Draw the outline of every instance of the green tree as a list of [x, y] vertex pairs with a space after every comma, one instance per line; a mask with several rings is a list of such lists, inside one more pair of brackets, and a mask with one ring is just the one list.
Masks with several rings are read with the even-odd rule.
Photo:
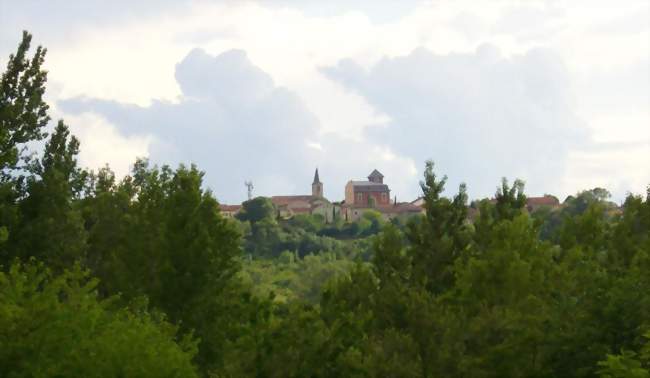
[[237, 214], [237, 218], [242, 221], [250, 221], [252, 224], [266, 219], [276, 219], [277, 212], [273, 204], [269, 198], [263, 197], [256, 197], [256, 198], [246, 201], [242, 205], [241, 211]]
[[397, 281], [400, 282], [409, 282], [411, 265], [410, 257], [406, 252], [404, 245], [403, 237], [398, 229], [391, 224], [388, 224], [374, 241], [374, 252], [373, 265], [376, 275], [379, 280], [381, 286], [384, 286], [391, 282]]
[[426, 215], [421, 222], [411, 223], [407, 233], [407, 237], [411, 245], [409, 251], [412, 261], [412, 279], [419, 285], [426, 287], [430, 292], [439, 293], [453, 286], [454, 277], [453, 268], [454, 262], [469, 246], [471, 239], [470, 231], [467, 225], [467, 197], [465, 185], [461, 184], [457, 195], [451, 200], [442, 196], [447, 177], [445, 176], [439, 181], [433, 170], [434, 165], [432, 161], [427, 161], [424, 175], [424, 180], [421, 184], [425, 206]]
[[643, 250], [650, 251], [650, 185], [646, 194], [645, 200], [642, 196], [628, 195], [622, 207], [623, 211], [612, 231], [611, 239], [609, 240], [611, 251], [609, 255], [610, 263], [615, 267], [628, 267], [638, 253]]
[[512, 219], [520, 214], [526, 203], [526, 197], [524, 193], [525, 183], [517, 178], [511, 188], [508, 184], [508, 180], [504, 177], [501, 185], [497, 190], [495, 197], [496, 201], [496, 217], [498, 220], [507, 219]]
[[525, 376], [543, 376], [549, 374], [547, 340], [553, 314], [549, 305], [556, 293], [552, 280], [559, 279], [553, 258], [553, 252], [548, 244], [540, 243], [533, 223], [525, 213], [511, 220], [505, 219], [494, 225], [490, 241], [481, 247], [482, 252], [471, 257], [465, 261], [457, 260], [457, 284], [454, 296], [449, 298], [454, 313], [459, 315], [457, 321], [466, 328], [459, 336], [465, 346], [458, 362], [462, 375], [478, 377]]
[[0, 81], [0, 167], [2, 174], [0, 178], [3, 184], [16, 178], [11, 176], [11, 172], [19, 167], [20, 160], [28, 159], [26, 143], [42, 139], [47, 135], [42, 131], [50, 119], [47, 113], [49, 107], [43, 99], [47, 74], [41, 67], [44, 61], [46, 50], [39, 46], [31, 59], [27, 56], [31, 43], [32, 36], [28, 32], [23, 32], [22, 40], [15, 54], [10, 55], [6, 70], [2, 75]]
[[40, 263], [31, 262], [24, 265], [19, 263], [13, 264], [7, 273], [0, 272], [0, 330], [0, 369], [5, 377], [22, 377], [55, 376], [78, 377], [134, 376], [147, 377], [193, 377], [197, 375], [192, 359], [196, 352], [196, 342], [189, 337], [179, 337], [176, 327], [167, 322], [161, 314], [149, 312], [142, 304], [135, 303], [129, 308], [117, 308], [115, 299], [98, 300], [96, 292], [97, 280], [91, 278], [78, 265], [59, 275], [54, 275]]
[[70, 266], [77, 260], [84, 261], [86, 249], [86, 234], [81, 214], [73, 203], [84, 184], [85, 173], [77, 167], [76, 155], [78, 154], [79, 142], [74, 136], [70, 136], [68, 128], [60, 121], [46, 144], [43, 157], [32, 165], [31, 169], [34, 175], [29, 177], [27, 184], [27, 197], [19, 203], [20, 219], [15, 231], [10, 235], [9, 246], [15, 256], [23, 258], [36, 257], [46, 262], [54, 269], [59, 271]]
[[12, 256], [7, 256], [7, 251], [3, 249], [2, 243], [7, 240], [12, 229], [18, 220], [18, 209], [16, 205], [17, 200], [23, 196], [25, 175], [24, 170], [25, 166], [20, 163], [28, 164], [31, 157], [28, 153], [27, 145], [31, 142], [43, 139], [46, 135], [43, 130], [50, 119], [47, 113], [48, 105], [44, 102], [43, 97], [45, 91], [46, 73], [41, 67], [44, 61], [46, 50], [39, 46], [32, 57], [28, 56], [32, 37], [29, 33], [23, 32], [22, 40], [15, 54], [10, 55], [6, 71], [0, 76], [0, 261], [10, 261]]
[[650, 331], [644, 335], [646, 341], [639, 354], [626, 350], [621, 351], [619, 355], [607, 355], [606, 359], [598, 362], [600, 368], [598, 372], [601, 378], [646, 378], [650, 377], [650, 345], [647, 341], [650, 337]]
[[211, 192], [202, 188], [203, 173], [194, 167], [181, 166], [174, 171], [167, 166], [150, 168], [146, 160], [138, 160], [134, 166], [132, 174], [116, 185], [110, 172], [101, 171], [96, 180], [92, 191], [96, 197], [84, 201], [86, 224], [90, 226], [89, 259], [105, 283], [104, 292], [120, 292], [128, 300], [142, 296], [148, 297], [152, 306], [165, 312], [171, 321], [179, 324], [184, 332], [194, 331], [201, 341], [197, 360], [205, 372], [222, 363], [223, 351], [232, 319], [238, 316], [234, 303], [242, 293], [234, 276], [240, 269], [239, 260], [241, 256], [240, 235], [235, 223], [221, 216], [218, 204]]

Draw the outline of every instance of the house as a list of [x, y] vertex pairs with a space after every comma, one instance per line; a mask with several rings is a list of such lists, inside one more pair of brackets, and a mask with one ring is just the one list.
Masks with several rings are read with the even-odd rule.
[[416, 206], [423, 207], [425, 206], [425, 201], [424, 197], [418, 197], [417, 199], [409, 203]]
[[219, 205], [221, 214], [226, 218], [234, 218], [236, 214], [240, 211], [242, 206], [240, 205], [229, 205], [221, 204]]
[[423, 206], [417, 205], [412, 202], [394, 202], [393, 204], [385, 207], [380, 208], [379, 211], [383, 214], [385, 218], [390, 219], [399, 216], [407, 216], [423, 214], [426, 212]]
[[319, 214], [323, 216], [326, 222], [330, 222], [334, 219], [335, 213], [334, 206], [323, 196], [323, 183], [320, 181], [318, 169], [316, 169], [312, 185], [312, 191], [311, 195], [296, 195], [272, 196], [271, 201], [278, 209], [280, 217], [285, 218], [289, 218], [299, 214]]
[[545, 195], [542, 197], [528, 197], [526, 200], [526, 208], [529, 212], [533, 212], [543, 207], [556, 208], [560, 206], [559, 200], [555, 196], [549, 195]]

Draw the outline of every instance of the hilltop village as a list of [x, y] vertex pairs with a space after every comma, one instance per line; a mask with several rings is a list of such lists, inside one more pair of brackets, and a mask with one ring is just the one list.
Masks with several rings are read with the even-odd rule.
[[[278, 212], [278, 216], [284, 219], [288, 219], [299, 214], [321, 215], [327, 224], [336, 219], [342, 219], [348, 222], [353, 222], [359, 219], [366, 211], [373, 210], [378, 212], [387, 220], [400, 216], [410, 216], [425, 213], [423, 198], [418, 198], [410, 202], [397, 202], [396, 197], [391, 200], [390, 189], [384, 181], [384, 175], [375, 168], [367, 177], [367, 180], [349, 180], [344, 188], [345, 198], [340, 202], [333, 202], [324, 197], [323, 184], [320, 179], [318, 169], [316, 169], [311, 187], [311, 195], [281, 195], [269, 197]], [[527, 210], [533, 211], [542, 206], [553, 208], [560, 206], [559, 200], [555, 196], [546, 195], [542, 197], [527, 197]], [[223, 215], [227, 217], [234, 217], [241, 209], [242, 205], [222, 205], [221, 210]], [[470, 208], [470, 217], [471, 217], [474, 209]]]

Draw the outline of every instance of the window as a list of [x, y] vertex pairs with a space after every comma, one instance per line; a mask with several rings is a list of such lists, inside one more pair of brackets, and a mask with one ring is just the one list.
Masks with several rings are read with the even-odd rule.
[[356, 196], [357, 202], [361, 202], [363, 199], [363, 194], [361, 193], [357, 193]]
[[387, 202], [387, 193], [381, 193], [381, 199], [383, 203]]

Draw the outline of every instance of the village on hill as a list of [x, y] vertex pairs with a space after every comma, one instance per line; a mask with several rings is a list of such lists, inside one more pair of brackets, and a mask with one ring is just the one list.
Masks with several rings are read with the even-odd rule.
[[[424, 199], [420, 197], [410, 202], [398, 202], [396, 197], [391, 199], [390, 188], [384, 181], [384, 175], [375, 168], [367, 177], [367, 180], [349, 180], [344, 188], [345, 198], [339, 202], [334, 202], [327, 199], [323, 193], [324, 184], [320, 180], [318, 168], [315, 169], [310, 195], [281, 195], [271, 196], [270, 200], [277, 210], [279, 218], [289, 219], [298, 214], [321, 215], [326, 223], [330, 223], [337, 219], [342, 219], [347, 222], [353, 222], [359, 219], [366, 211], [373, 210], [378, 212], [387, 220], [400, 216], [410, 216], [425, 213]], [[545, 195], [541, 197], [527, 197], [527, 211], [532, 212], [542, 207], [555, 208], [560, 207], [560, 202], [555, 196]], [[221, 204], [221, 212], [225, 217], [232, 218], [241, 210], [242, 205], [229, 205]], [[474, 218], [479, 210], [470, 206], [468, 216]]]

